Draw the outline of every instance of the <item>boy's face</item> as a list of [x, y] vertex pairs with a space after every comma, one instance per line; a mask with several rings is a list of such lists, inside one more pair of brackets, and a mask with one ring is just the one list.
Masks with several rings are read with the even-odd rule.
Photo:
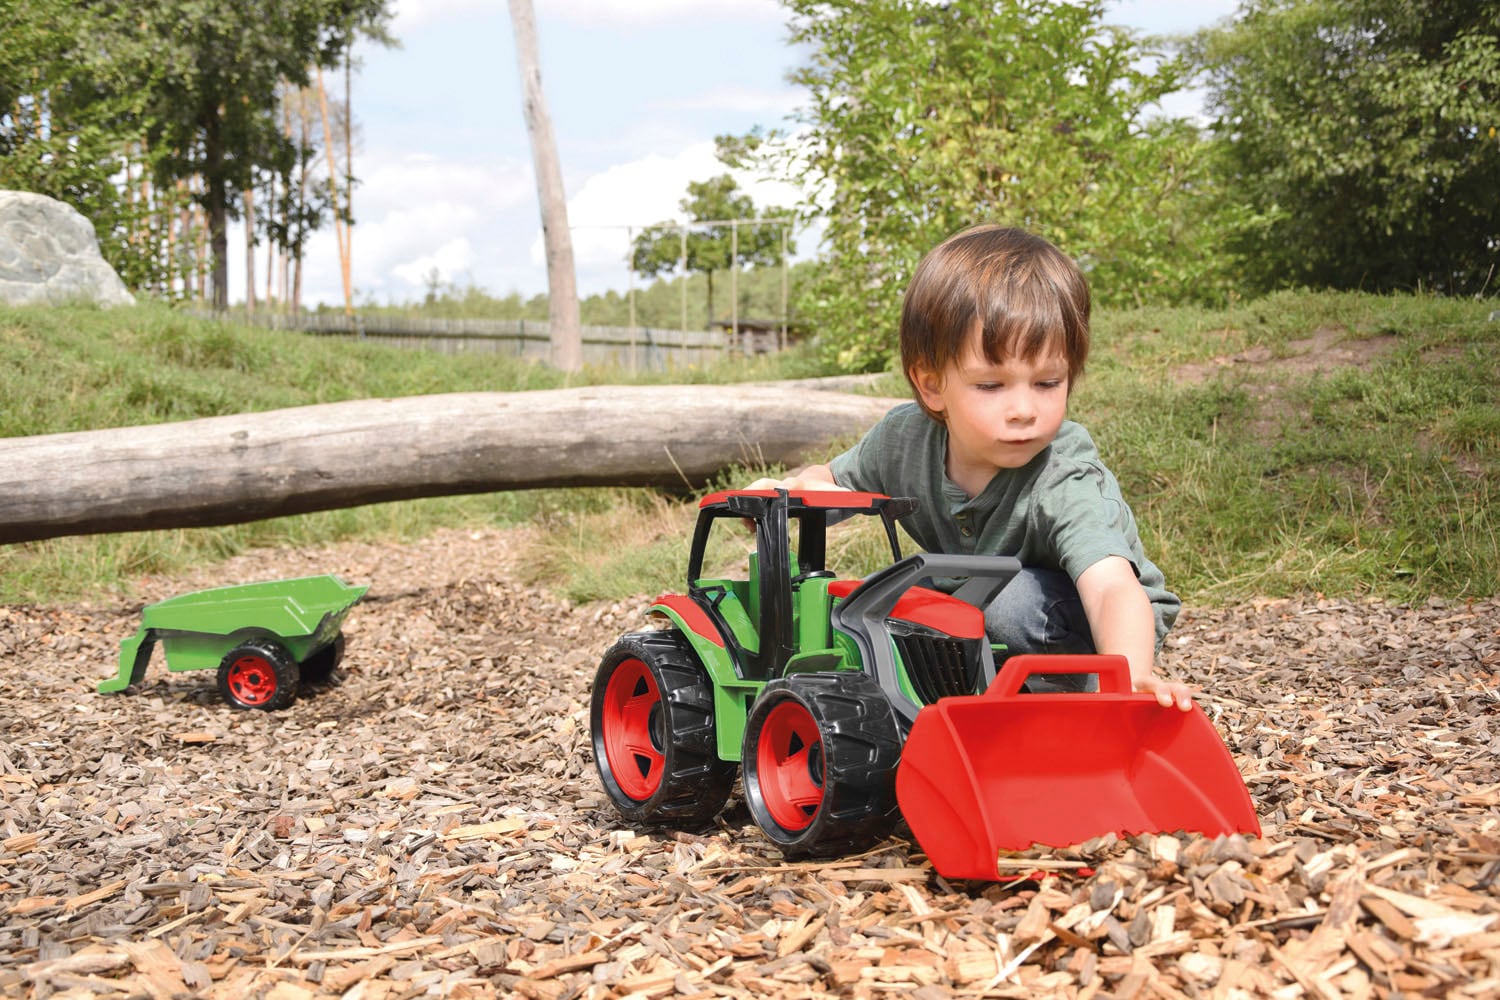
[[928, 409], [943, 416], [949, 435], [947, 465], [949, 478], [975, 496], [1000, 469], [1016, 469], [1028, 463], [1052, 442], [1065, 418], [1069, 390], [1068, 363], [1060, 354], [1043, 355], [1031, 360], [1011, 356], [997, 365], [984, 357], [976, 334], [958, 363], [936, 373], [914, 368], [912, 381]]

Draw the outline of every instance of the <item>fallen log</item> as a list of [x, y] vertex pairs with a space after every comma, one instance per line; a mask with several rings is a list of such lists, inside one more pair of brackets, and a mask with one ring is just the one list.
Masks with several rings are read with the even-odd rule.
[[518, 393], [461, 393], [334, 403], [145, 426], [0, 439], [0, 544], [68, 535], [219, 525], [402, 499], [522, 489], [597, 486], [700, 486], [733, 464], [797, 464], [839, 437], [857, 435], [874, 423], [896, 400], [833, 393], [732, 385], [606, 386]]

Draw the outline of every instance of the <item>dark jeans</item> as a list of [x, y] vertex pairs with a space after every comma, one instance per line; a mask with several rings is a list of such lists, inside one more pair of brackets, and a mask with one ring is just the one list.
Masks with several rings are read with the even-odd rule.
[[[1030, 653], [1057, 654], [1093, 654], [1096, 650], [1080, 596], [1072, 579], [1063, 571], [1025, 568], [1018, 573], [985, 610], [986, 631], [991, 642], [1006, 645], [1005, 656]], [[1022, 689], [1033, 693], [1098, 690], [1098, 677], [1093, 674], [1034, 674]]]

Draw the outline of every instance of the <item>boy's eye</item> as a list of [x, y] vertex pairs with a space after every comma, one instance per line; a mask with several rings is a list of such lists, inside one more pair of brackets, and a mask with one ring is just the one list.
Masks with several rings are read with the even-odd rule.
[[1063, 383], [1063, 379], [1050, 379], [1048, 380], [1044, 380], [1037, 383], [1038, 387], [1042, 389], [1054, 389], [1060, 387]]

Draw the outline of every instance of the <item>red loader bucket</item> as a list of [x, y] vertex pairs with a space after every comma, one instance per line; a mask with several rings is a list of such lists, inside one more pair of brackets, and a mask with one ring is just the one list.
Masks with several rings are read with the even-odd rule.
[[[904, 747], [896, 778], [897, 799], [906, 821], [937, 872], [947, 878], [997, 879], [999, 852], [1028, 850], [1035, 844], [1065, 848], [1111, 832], [1121, 835], [1185, 831], [1213, 836], [1238, 832], [1259, 835], [1260, 829], [1248, 791], [1230, 754], [1200, 706], [1188, 712], [1162, 707], [1151, 693], [1133, 693], [1124, 656], [1013, 656], [984, 695], [946, 698], [921, 709]], [[1019, 689], [1031, 674], [1098, 673], [1099, 693], [1023, 694]]]

